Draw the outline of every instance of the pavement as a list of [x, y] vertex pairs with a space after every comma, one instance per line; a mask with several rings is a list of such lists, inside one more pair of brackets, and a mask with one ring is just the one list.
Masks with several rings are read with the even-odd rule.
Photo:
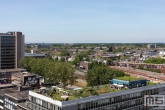
[[78, 70], [77, 71], [76, 69], [75, 74], [79, 74], [80, 75], [85, 76], [86, 73], [82, 72]]

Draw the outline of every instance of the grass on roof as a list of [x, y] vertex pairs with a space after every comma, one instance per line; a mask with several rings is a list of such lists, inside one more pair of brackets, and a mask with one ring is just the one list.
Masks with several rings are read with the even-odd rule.
[[[69, 100], [74, 100], [79, 98], [83, 98], [91, 96], [98, 95], [106, 93], [118, 92], [119, 90], [114, 88], [110, 88], [108, 83], [107, 85], [105, 85], [94, 87], [88, 87], [84, 88], [81, 90], [76, 91], [72, 90], [68, 91], [69, 95], [68, 96]], [[53, 98], [55, 100], [63, 101], [61, 100], [64, 100], [60, 97], [62, 96], [64, 91], [66, 91], [66, 90], [59, 92], [61, 93], [56, 93], [58, 92], [54, 89], [53, 89], [49, 91], [46, 96]]]
[[138, 78], [129, 76], [125, 76], [123, 77], [118, 77], [115, 79], [122, 80], [129, 81], [142, 80], [142, 78]]
[[148, 85], [152, 85], [161, 84], [157, 82], [158, 83], [152, 82], [154, 81], [150, 81], [148, 82], [147, 83], [147, 87]]

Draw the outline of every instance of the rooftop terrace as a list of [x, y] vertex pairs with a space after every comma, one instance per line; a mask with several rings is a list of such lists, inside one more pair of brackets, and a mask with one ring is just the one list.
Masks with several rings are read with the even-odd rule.
[[48, 87], [50, 88], [44, 87], [43, 87], [39, 89], [35, 89], [34, 92], [38, 93], [51, 98], [54, 100], [65, 101], [71, 100], [75, 100], [81, 98], [89, 97], [91, 96], [95, 96], [106, 93], [110, 93], [119, 91], [118, 89], [112, 88], [111, 88], [109, 84], [105, 85], [104, 85], [92, 87], [80, 88], [72, 89], [72, 90], [60, 88], [56, 86]]
[[53, 99], [50, 97], [48, 97], [42, 94], [37, 93], [33, 91], [29, 91], [29, 95], [35, 97], [39, 98], [40, 99], [46, 99], [44, 100], [53, 104], [55, 104], [59, 106], [64, 106], [62, 107], [74, 105], [78, 103], [82, 103], [91, 101], [95, 100], [94, 101], [103, 99], [111, 97], [124, 95], [133, 93], [137, 92], [138, 93], [145, 90], [154, 89], [165, 87], [165, 85], [163, 84], [157, 84], [159, 85], [149, 86], [142, 87], [130, 89], [122, 91], [116, 92], [107, 93], [93, 96], [88, 97], [84, 98], [79, 98], [78, 100], [62, 101], [58, 101], [57, 99]]

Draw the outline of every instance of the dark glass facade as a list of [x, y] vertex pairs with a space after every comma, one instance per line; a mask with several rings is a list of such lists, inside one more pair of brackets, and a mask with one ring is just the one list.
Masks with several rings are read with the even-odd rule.
[[1, 50], [1, 56], [0, 60], [1, 64], [0, 62], [1, 66], [0, 64], [1, 69], [10, 69], [15, 68], [15, 56], [16, 58], [15, 53], [15, 49], [16, 51], [15, 46], [15, 36], [7, 36], [3, 35], [5, 36], [0, 36], [1, 37], [0, 50], [1, 48], [0, 52]]

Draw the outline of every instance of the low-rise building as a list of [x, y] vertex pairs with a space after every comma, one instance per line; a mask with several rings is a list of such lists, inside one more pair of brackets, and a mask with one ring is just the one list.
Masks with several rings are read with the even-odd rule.
[[[18, 107], [19, 103], [24, 104], [25, 104], [28, 99], [28, 95], [29, 97], [28, 92], [30, 91], [26, 90], [24, 91], [19, 91], [12, 93], [6, 93], [4, 99], [4, 109], [9, 110], [19, 110], [16, 108], [20, 108]], [[25, 110], [26, 110], [25, 106], [24, 109]]]
[[140, 78], [136, 78], [128, 76], [129, 77], [125, 76], [127, 77], [119, 77], [115, 79], [110, 80], [110, 83], [115, 86], [121, 88], [123, 87], [134, 88], [142, 87], [147, 85], [147, 80], [145, 79]]
[[165, 95], [165, 94], [164, 90], [165, 86], [164, 84], [158, 84], [160, 85], [147, 86], [131, 89], [119, 91], [119, 92], [108, 93], [92, 96], [91, 96], [84, 98], [76, 98], [78, 99], [64, 101], [52, 98], [53, 94], [49, 95], [45, 95], [46, 93], [34, 91], [29, 91], [29, 99], [28, 106], [30, 110], [37, 110], [41, 109], [48, 110], [98, 110], [102, 109], [107, 110], [150, 110], [154, 108], [154, 106], [144, 106], [144, 96], [147, 95], [151, 95], [160, 94]]
[[26, 69], [18, 68], [16, 69], [1, 69], [0, 72], [0, 84], [2, 80], [3, 83], [5, 79], [9, 85], [10, 82], [11, 84], [11, 78], [12, 74], [13, 74], [26, 71]]
[[86, 72], [89, 68], [89, 66], [90, 62], [86, 61], [81, 61], [79, 65], [81, 71], [85, 70]]
[[27, 86], [36, 87], [40, 85], [39, 80], [40, 82], [40, 76], [35, 74], [33, 74], [26, 72], [22, 72], [20, 73], [12, 74], [12, 83], [16, 85]]
[[[25, 103], [28, 99], [30, 87], [24, 86], [18, 86], [11, 84], [2, 84], [4, 85], [0, 85], [0, 110], [19, 110], [21, 109], [17, 109], [17, 105], [20, 103]], [[24, 110], [26, 110], [25, 108]]]

